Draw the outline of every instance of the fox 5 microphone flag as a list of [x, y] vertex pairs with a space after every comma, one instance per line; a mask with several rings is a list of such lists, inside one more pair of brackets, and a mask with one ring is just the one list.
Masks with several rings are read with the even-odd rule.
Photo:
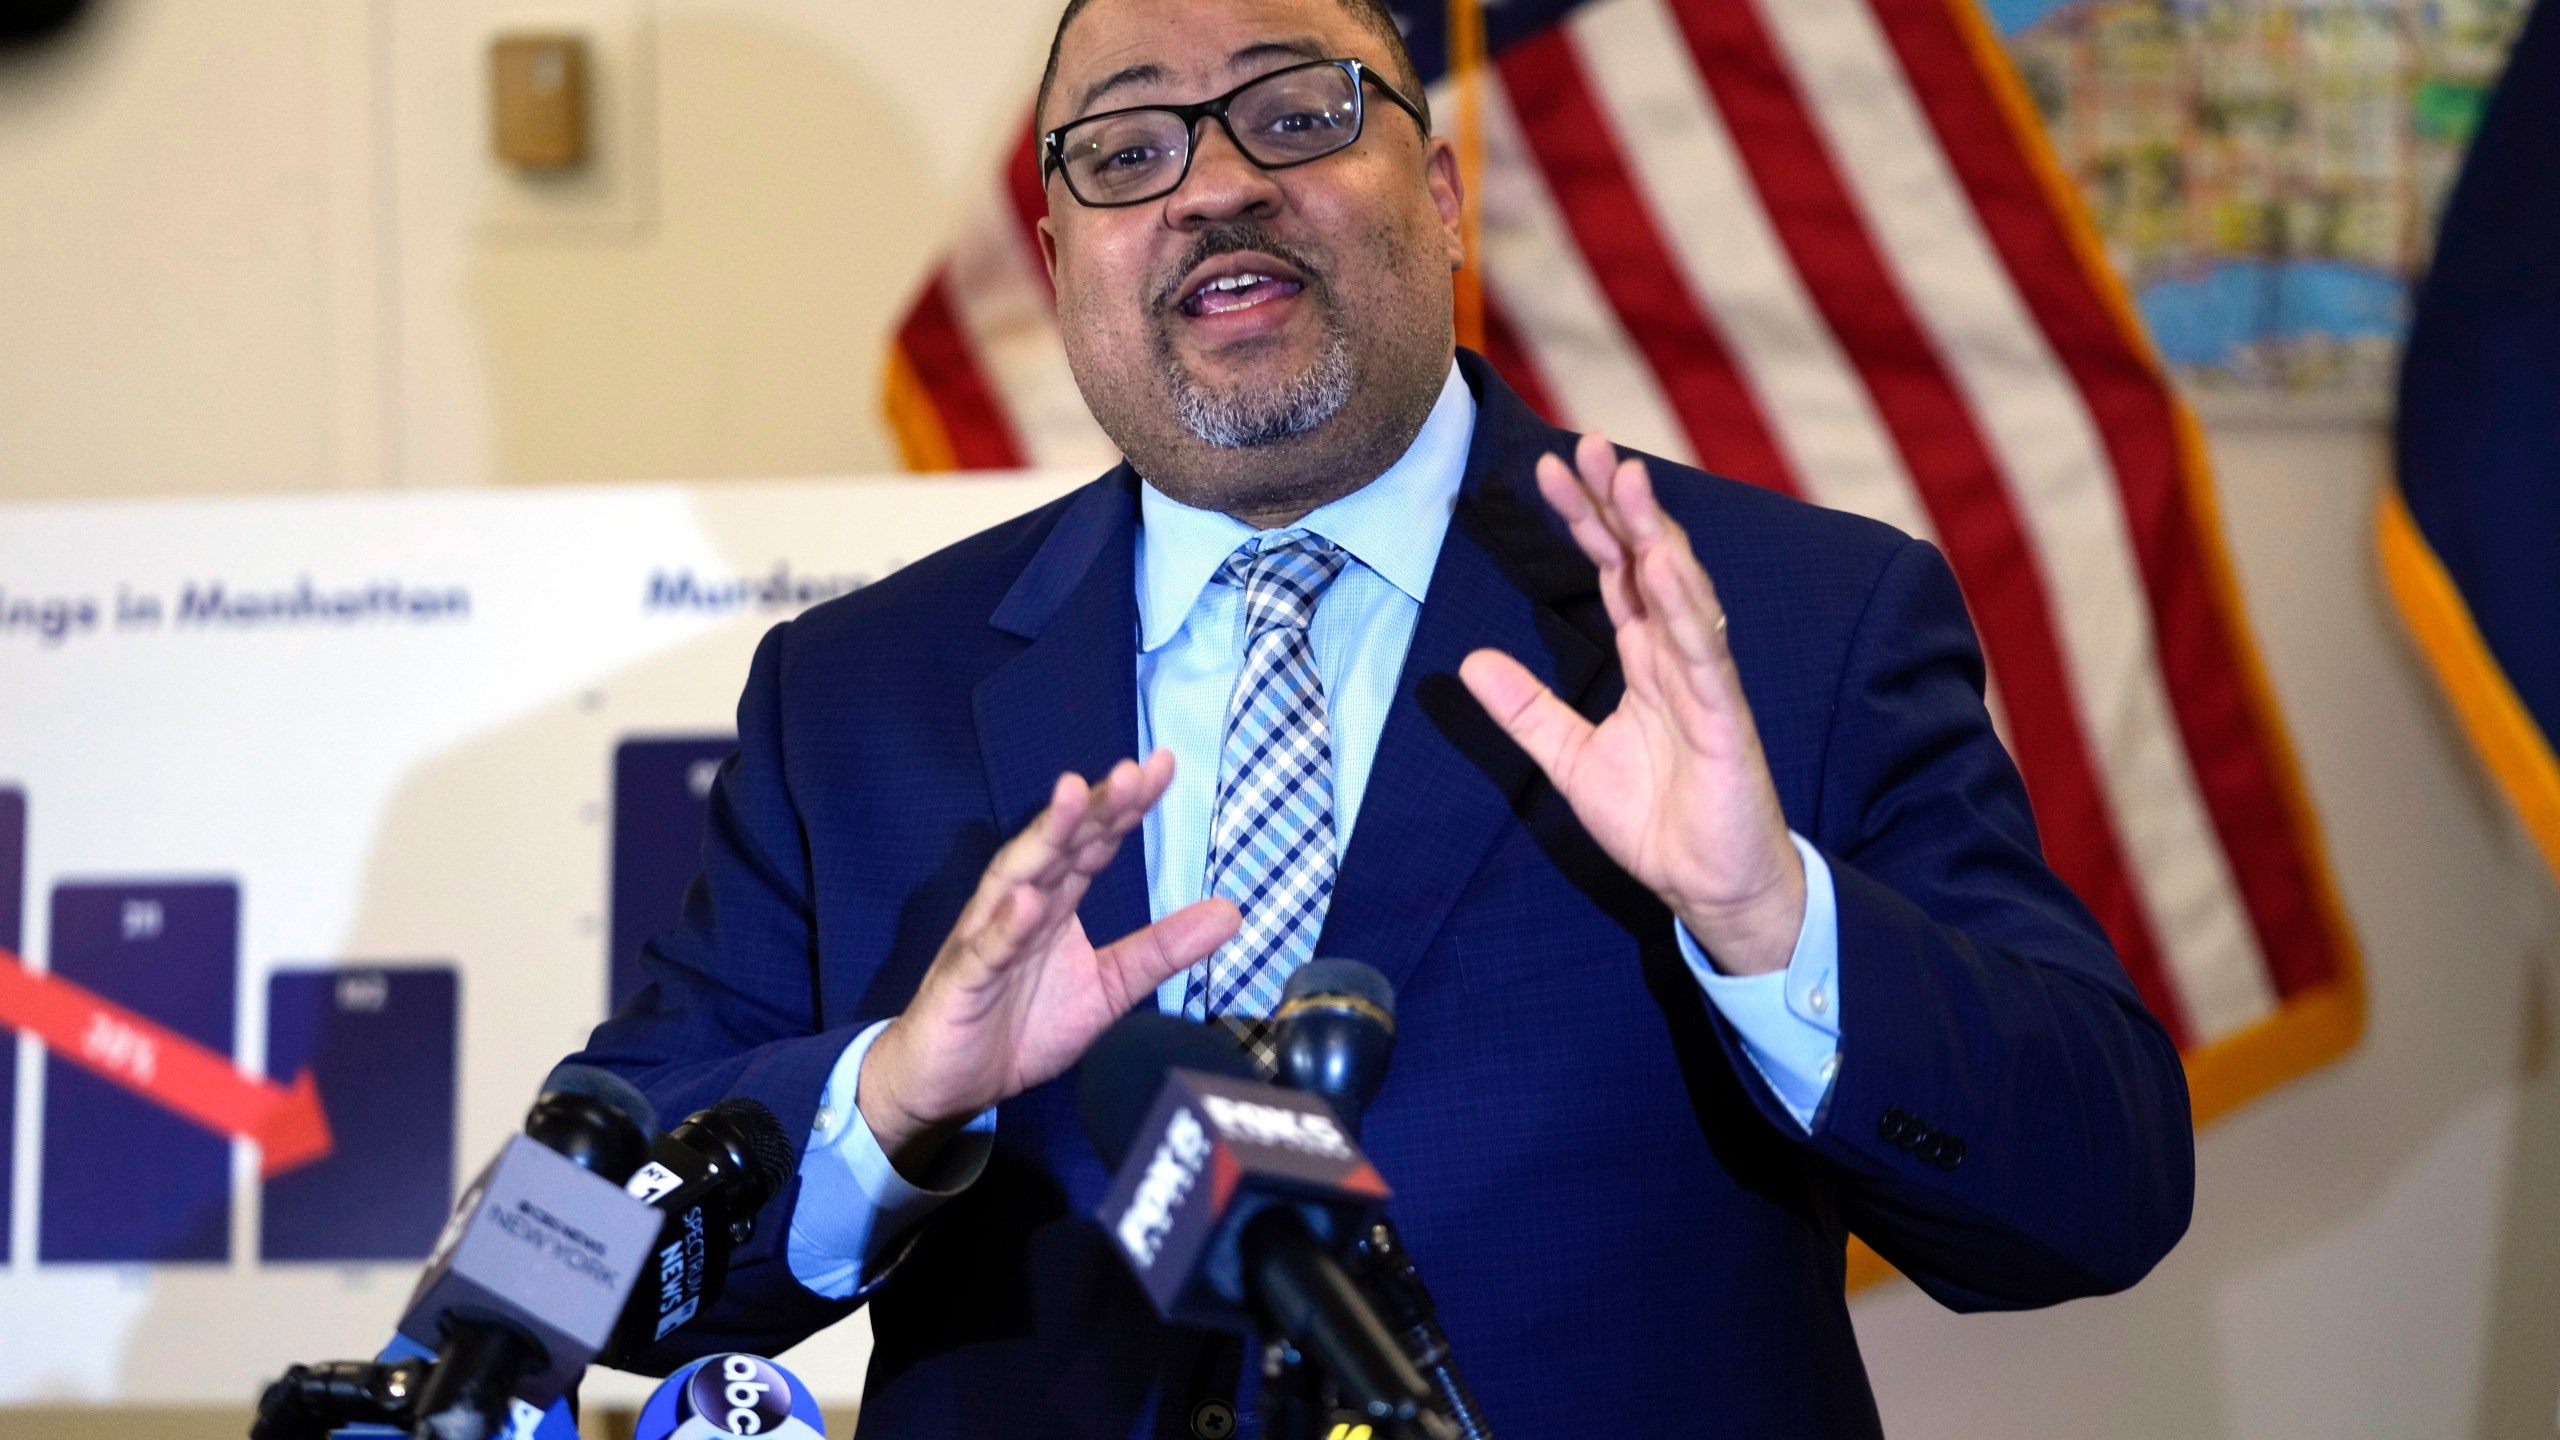
[[776, 1437], [780, 1440], [823, 1440], [823, 1418], [814, 1399], [800, 1379], [768, 1359], [740, 1353], [710, 1355], [673, 1371], [646, 1400], [631, 1432], [636, 1440], [724, 1440], [728, 1437]]
[[[1395, 9], [1467, 182], [1471, 260], [1458, 285], [1458, 333], [1554, 422], [1889, 523], [1940, 546], [1960, 576], [1989, 660], [1993, 712], [2027, 782], [2048, 858], [2103, 922], [2143, 996], [2182, 1044], [2200, 1121], [2344, 1053], [2361, 1033], [2364, 995], [2354, 946], [2225, 555], [2203, 450], [1990, 24], [1973, 0], [1398, 0]], [[1029, 124], [903, 319], [888, 366], [888, 411], [912, 469], [1104, 468], [1117, 460], [1070, 376], [1032, 228], [1064, 191], [1042, 185]]]
[[2475, 747], [2555, 873], [2560, 873], [2560, 630], [2560, 184], [2560, 7], [2546, 2], [2531, 12], [2476, 134], [2444, 216], [2430, 272], [2420, 288], [2401, 380], [2397, 433], [2397, 485], [2378, 510], [2377, 543], [2392, 596]]

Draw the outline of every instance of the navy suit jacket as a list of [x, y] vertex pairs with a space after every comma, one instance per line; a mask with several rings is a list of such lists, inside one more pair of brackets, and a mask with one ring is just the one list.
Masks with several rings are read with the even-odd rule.
[[[1809, 1135], [1781, 1108], [1680, 959], [1667, 909], [1607, 858], [1454, 678], [1461, 657], [1484, 645], [1514, 654], [1590, 717], [1609, 712], [1623, 684], [1593, 570], [1534, 491], [1535, 457], [1571, 448], [1471, 353], [1459, 358], [1480, 407], [1460, 499], [1421, 614], [1318, 949], [1377, 965], [1400, 992], [1399, 1046], [1364, 1141], [1397, 1194], [1393, 1209], [1490, 1418], [1508, 1434], [1870, 1436], [1879, 1428], [1843, 1296], [1844, 1242], [1853, 1232], [1954, 1308], [2028, 1307], [2122, 1288], [2145, 1274], [2185, 1230], [2194, 1189], [2190, 1116], [2180, 1061], [2087, 912], [2041, 861], [2027, 799], [1982, 705], [1982, 665], [1956, 584], [1936, 550], [1884, 526], [1657, 460], [1652, 474], [1730, 610], [1729, 637], [1789, 824], [1828, 856], [1838, 895], [1842, 1065]], [[622, 1071], [674, 1115], [743, 1092], [805, 1137], [826, 1075], [859, 1029], [904, 1007], [993, 851], [1036, 812], [1060, 771], [1096, 775], [1135, 749], [1135, 476], [1126, 468], [774, 629], [756, 655], [685, 919], [643, 957], [650, 983], [580, 1057]], [[1076, 1122], [1073, 1073], [1004, 1103], [983, 1177], [924, 1223], [869, 1298], [876, 1339], [860, 1433], [892, 1437], [1180, 1435], [1197, 1400], [1236, 1394], [1235, 1348], [1159, 1324], [1090, 1217], [1108, 1178]], [[663, 1359], [730, 1347], [773, 1354], [850, 1310], [801, 1288], [782, 1254], [796, 1185], [771, 1204], [721, 1303], [678, 1335]], [[1088, 892], [1080, 918], [1099, 944], [1148, 921], [1142, 847], [1131, 841]]]

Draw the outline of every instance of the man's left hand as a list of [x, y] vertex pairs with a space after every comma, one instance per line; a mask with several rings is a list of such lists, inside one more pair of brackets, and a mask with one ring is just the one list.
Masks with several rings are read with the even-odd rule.
[[1666, 903], [1722, 971], [1743, 976], [1785, 968], [1803, 921], [1806, 889], [1802, 861], [1793, 847], [1726, 638], [1724, 611], [1683, 530], [1661, 509], [1641, 461], [1619, 458], [1605, 438], [1586, 434], [1570, 467], [1551, 453], [1537, 463], [1538, 488], [1597, 567], [1625, 678], [1625, 693], [1616, 710], [1595, 726], [1571, 709], [1514, 658], [1491, 649], [1473, 652], [1461, 666], [1460, 677], [1487, 711], [1544, 771], [1603, 850]]

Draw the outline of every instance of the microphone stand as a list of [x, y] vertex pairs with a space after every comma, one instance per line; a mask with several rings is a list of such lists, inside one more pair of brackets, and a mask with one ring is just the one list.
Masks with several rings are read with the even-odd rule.
[[[1273, 1027], [1278, 1050], [1272, 1068], [1281, 1084], [1325, 1097], [1356, 1140], [1368, 1105], [1381, 1087], [1395, 1042], [1392, 986], [1372, 967], [1338, 958], [1310, 961], [1291, 977]], [[1416, 1266], [1388, 1220], [1379, 1221], [1347, 1257], [1358, 1285], [1372, 1297], [1405, 1356], [1426, 1380], [1457, 1440], [1493, 1440], [1493, 1431], [1471, 1391]]]
[[506, 1431], [510, 1416], [510, 1398], [521, 1378], [548, 1362], [543, 1344], [521, 1326], [494, 1316], [448, 1315], [442, 1328], [439, 1358], [417, 1396], [413, 1433], [417, 1440], [495, 1440]]
[[1430, 1382], [1462, 1440], [1493, 1440], [1493, 1433], [1467, 1383], [1448, 1338], [1436, 1319], [1436, 1308], [1409, 1254], [1404, 1250], [1391, 1223], [1382, 1219], [1360, 1240], [1355, 1253], [1360, 1277], [1378, 1301], [1406, 1354]]
[[503, 1320], [450, 1318], [443, 1331], [444, 1349], [439, 1359], [414, 1358], [395, 1361], [343, 1361], [293, 1365], [262, 1394], [249, 1434], [250, 1440], [325, 1440], [344, 1426], [379, 1426], [442, 1440], [493, 1440], [505, 1432], [510, 1416], [509, 1397], [525, 1370], [541, 1360], [540, 1343]]
[[1325, 1440], [1331, 1407], [1327, 1402], [1322, 1381], [1303, 1353], [1283, 1338], [1274, 1337], [1266, 1343], [1263, 1359], [1261, 1402], [1265, 1440]]
[[[1323, 1440], [1343, 1432], [1332, 1390], [1319, 1366], [1284, 1338], [1273, 1338], [1266, 1342], [1263, 1361], [1261, 1404], [1264, 1440]], [[1461, 1422], [1432, 1409], [1421, 1409], [1409, 1420], [1359, 1418], [1351, 1422], [1354, 1428], [1374, 1426], [1377, 1434], [1387, 1437], [1416, 1437], [1420, 1440], [1465, 1440]]]
[[1378, 1436], [1438, 1440], [1460, 1440], [1460, 1433], [1441, 1407], [1429, 1379], [1414, 1366], [1352, 1275], [1316, 1244], [1301, 1217], [1282, 1206], [1262, 1211], [1245, 1229], [1242, 1260], [1266, 1335], [1265, 1375], [1276, 1387], [1265, 1391], [1263, 1410], [1270, 1440], [1313, 1440], [1330, 1432], [1337, 1397], [1354, 1425], [1369, 1425]]
[[326, 1440], [335, 1430], [352, 1425], [387, 1426], [407, 1432], [416, 1418], [416, 1398], [430, 1377], [434, 1363], [423, 1358], [393, 1362], [343, 1361], [293, 1365], [262, 1394], [249, 1434], [250, 1440]]

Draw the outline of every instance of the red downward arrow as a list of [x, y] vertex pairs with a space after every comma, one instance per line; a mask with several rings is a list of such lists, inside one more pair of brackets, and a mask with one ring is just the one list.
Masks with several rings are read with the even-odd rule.
[[306, 1069], [289, 1089], [239, 1071], [230, 1058], [64, 979], [27, 970], [18, 956], [0, 948], [0, 1022], [34, 1035], [55, 1053], [217, 1133], [250, 1139], [262, 1148], [262, 1176], [270, 1177], [326, 1157], [333, 1144], [313, 1075]]

